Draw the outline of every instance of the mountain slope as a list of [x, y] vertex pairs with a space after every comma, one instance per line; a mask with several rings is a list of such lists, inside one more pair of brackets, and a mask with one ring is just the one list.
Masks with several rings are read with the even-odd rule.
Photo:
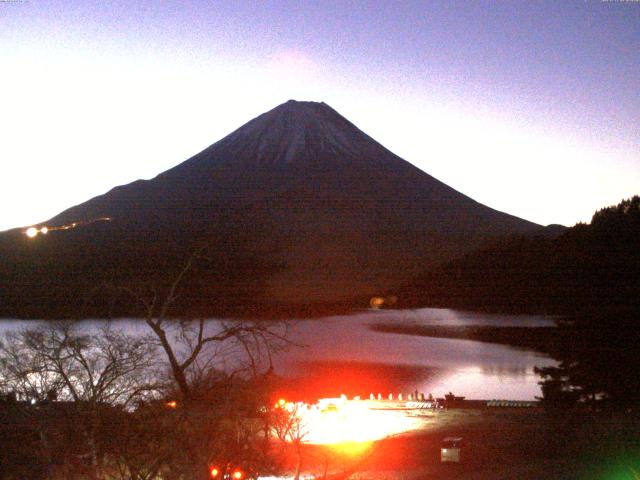
[[[105, 275], [96, 275], [95, 269], [109, 269], [111, 284], [130, 280], [143, 275], [159, 275], [158, 259], [165, 270], [172, 271], [198, 243], [204, 241], [211, 246], [210, 267], [201, 267], [216, 278], [216, 284], [197, 291], [201, 296], [218, 299], [220, 288], [242, 305], [249, 300], [234, 297], [261, 283], [251, 300], [259, 305], [272, 304], [302, 306], [317, 303], [349, 302], [401, 284], [424, 268], [454, 258], [493, 237], [542, 231], [542, 227], [475, 202], [388, 151], [324, 103], [290, 101], [254, 119], [190, 159], [148, 181], [136, 181], [71, 208], [42, 224], [53, 227], [75, 223], [82, 227], [40, 235], [30, 243], [52, 243], [55, 236], [56, 251], [43, 245], [38, 253], [31, 244], [16, 249], [25, 268], [34, 261], [33, 255], [52, 255], [46, 265], [56, 271], [63, 269], [54, 257], [64, 258], [75, 249], [84, 252], [93, 283]], [[46, 289], [47, 279], [24, 271], [24, 281], [33, 289]], [[18, 242], [0, 238], [0, 245], [9, 254], [26, 241], [22, 236]], [[136, 268], [136, 262], [149, 262], [148, 270]], [[122, 257], [128, 258], [126, 268], [118, 267]], [[71, 278], [83, 278], [82, 267]], [[124, 280], [118, 270], [130, 271]], [[110, 221], [89, 223], [106, 216]]]
[[513, 237], [502, 240], [447, 263], [427, 269], [405, 287], [393, 292], [401, 299], [400, 306], [407, 308], [422, 306], [444, 306], [463, 309], [544, 313], [593, 317], [595, 313], [608, 319], [613, 327], [617, 316], [623, 312], [632, 312], [635, 319], [640, 311], [640, 196], [635, 196], [616, 205], [596, 211], [589, 225], [580, 223], [554, 236], [541, 236]]

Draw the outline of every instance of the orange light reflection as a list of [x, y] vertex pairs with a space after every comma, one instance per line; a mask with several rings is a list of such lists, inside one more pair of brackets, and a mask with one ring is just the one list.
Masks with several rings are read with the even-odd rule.
[[97, 222], [101, 222], [110, 221], [113, 219], [110, 217], [101, 217], [99, 218], [85, 222], [74, 222], [70, 224], [54, 227], [56, 226], [44, 226], [39, 229], [35, 227], [30, 227], [23, 232], [26, 235], [30, 238], [34, 238], [39, 234], [46, 234], [51, 231], [69, 230], [77, 227], [91, 224]]
[[297, 413], [300, 417], [306, 433], [304, 437], [304, 442], [312, 444], [324, 444], [333, 445], [342, 451], [355, 453], [366, 449], [371, 442], [419, 428], [420, 424], [419, 420], [408, 416], [402, 411], [372, 409], [368, 401], [337, 399], [323, 399], [316, 405], [306, 408], [297, 409]]
[[342, 442], [328, 445], [333, 449], [338, 452], [345, 455], [350, 456], [356, 457], [361, 455], [371, 448], [373, 441], [366, 441], [364, 442]]

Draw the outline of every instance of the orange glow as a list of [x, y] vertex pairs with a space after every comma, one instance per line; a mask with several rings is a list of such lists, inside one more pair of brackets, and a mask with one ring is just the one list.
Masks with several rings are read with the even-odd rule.
[[371, 448], [373, 441], [364, 441], [362, 442], [346, 442], [336, 443], [331, 445], [334, 450], [339, 452], [348, 456], [357, 456], [361, 455]]
[[166, 403], [166, 406], [170, 408], [174, 408], [174, 410], [177, 406], [177, 402], [175, 401], [170, 401]]
[[22, 233], [26, 234], [30, 238], [36, 237], [39, 233], [46, 234], [50, 231], [56, 231], [72, 229], [84, 225], [88, 225], [97, 222], [110, 221], [113, 219], [110, 217], [102, 217], [86, 222], [73, 222], [73, 223], [56, 227], [52, 227], [44, 226], [39, 229], [35, 227], [30, 227]]
[[239, 470], [237, 470], [233, 472], [233, 478], [236, 480], [241, 480], [243, 477], [243, 472]]
[[211, 477], [213, 477], [214, 478], [218, 476], [219, 472], [219, 471], [216, 467], [212, 467], [210, 471]]
[[371, 442], [393, 435], [416, 429], [420, 426], [419, 419], [408, 417], [403, 411], [373, 409], [369, 401], [363, 400], [354, 401], [341, 398], [334, 399], [322, 399], [315, 405], [308, 408], [295, 408], [295, 413], [299, 418], [305, 432], [304, 441], [313, 444], [324, 444], [331, 445], [345, 453], [356, 454], [367, 449]]
[[384, 298], [380, 297], [372, 297], [370, 300], [370, 307], [374, 309], [377, 309], [384, 305], [385, 301]]

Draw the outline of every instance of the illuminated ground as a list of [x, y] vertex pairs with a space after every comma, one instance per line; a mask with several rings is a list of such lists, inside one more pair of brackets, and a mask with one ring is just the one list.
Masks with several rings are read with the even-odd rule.
[[[417, 429], [376, 441], [350, 445], [304, 445], [302, 462], [305, 475], [316, 478], [376, 480], [397, 479], [540, 479], [545, 478], [586, 480], [607, 479], [632, 480], [639, 478], [632, 472], [640, 470], [640, 453], [637, 431], [638, 421], [628, 417], [612, 418], [605, 422], [600, 419], [596, 421], [586, 413], [570, 421], [564, 416], [552, 421], [541, 409], [469, 409], [430, 412], [413, 418], [420, 425]], [[452, 436], [464, 436], [463, 462], [458, 465], [440, 463], [440, 444], [443, 437]]]
[[314, 444], [327, 444], [364, 443], [371, 442], [408, 432], [421, 430], [433, 418], [432, 410], [407, 410], [404, 404], [383, 401], [351, 400], [344, 398], [328, 398], [320, 400], [316, 405], [286, 403], [279, 406], [299, 418], [299, 433], [304, 439], [305, 443]]

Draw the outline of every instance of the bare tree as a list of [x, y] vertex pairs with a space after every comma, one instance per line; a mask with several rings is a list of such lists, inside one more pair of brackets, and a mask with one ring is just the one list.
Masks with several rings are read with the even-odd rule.
[[273, 429], [278, 439], [283, 442], [291, 444], [295, 453], [296, 460], [294, 476], [294, 480], [298, 480], [301, 472], [302, 460], [302, 446], [309, 433], [309, 426], [305, 417], [305, 412], [308, 410], [309, 406], [299, 402], [291, 402], [287, 403], [278, 403], [273, 410]]
[[252, 377], [273, 369], [272, 354], [292, 344], [288, 337], [289, 322], [284, 321], [248, 320], [235, 320], [207, 322], [204, 318], [175, 320], [169, 314], [172, 306], [179, 296], [178, 290], [185, 277], [193, 268], [196, 261], [208, 259], [203, 253], [206, 245], [195, 250], [165, 290], [155, 285], [147, 285], [143, 288], [121, 288], [135, 299], [143, 309], [144, 320], [151, 330], [167, 359], [171, 374], [183, 398], [188, 400], [192, 395], [191, 380], [208, 375], [209, 370], [223, 368], [237, 374], [243, 370]]
[[270, 418], [260, 409], [270, 403], [265, 388], [266, 380], [273, 370], [273, 354], [291, 344], [287, 337], [289, 322], [238, 320], [174, 319], [171, 310], [179, 296], [183, 281], [191, 272], [196, 262], [208, 260], [203, 254], [204, 248], [200, 248], [191, 255], [169, 283], [137, 285], [133, 288], [118, 288], [133, 298], [142, 309], [143, 318], [158, 346], [165, 356], [174, 389], [165, 393], [175, 406], [174, 442], [179, 445], [183, 454], [172, 468], [176, 475], [187, 475], [197, 479], [212, 463], [223, 461], [257, 464], [266, 462], [267, 449], [259, 447], [267, 444], [271, 428], [264, 423]]
[[[55, 433], [42, 428], [41, 442], [45, 451], [51, 453], [53, 446], [53, 437], [59, 437], [62, 426], [68, 432], [83, 437], [74, 446], [76, 455], [87, 460], [89, 477], [94, 479], [101, 478], [105, 457], [101, 444], [101, 431], [112, 408], [127, 411], [137, 401], [152, 396], [157, 390], [155, 371], [155, 348], [148, 338], [126, 334], [107, 325], [92, 333], [85, 333], [77, 324], [69, 322], [58, 322], [10, 333], [5, 342], [0, 343], [0, 376], [3, 382], [0, 386], [5, 393], [10, 393], [31, 406], [24, 408], [38, 420], [50, 426], [52, 419], [68, 418], [73, 425], [57, 426]], [[62, 447], [63, 453], [73, 450], [70, 444]]]
[[114, 468], [111, 473], [114, 479], [127, 480], [151, 480], [161, 478], [168, 478], [163, 474], [167, 469], [167, 465], [175, 464], [175, 458], [181, 455], [180, 449], [176, 447], [176, 423], [169, 406], [164, 402], [145, 402], [127, 415], [120, 415], [116, 427], [119, 433], [109, 450], [114, 457]]

